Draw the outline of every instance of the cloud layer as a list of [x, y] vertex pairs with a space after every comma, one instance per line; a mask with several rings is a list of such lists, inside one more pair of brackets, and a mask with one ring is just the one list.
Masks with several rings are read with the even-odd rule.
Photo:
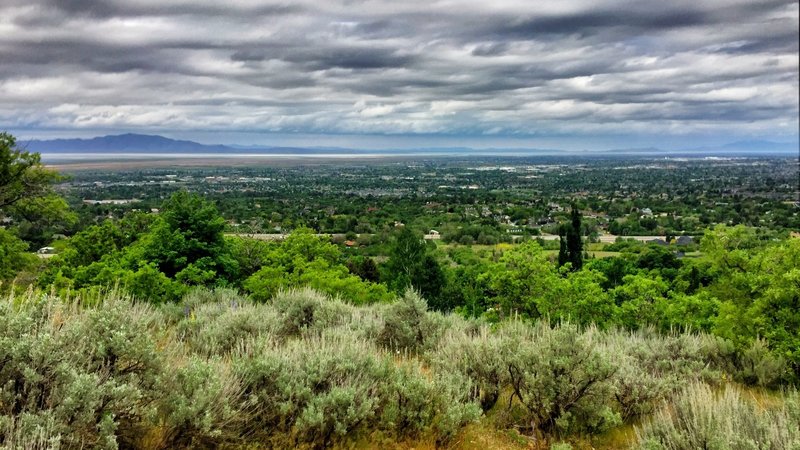
[[466, 0], [352, 0], [269, 2], [250, 0], [33, 0], [4, 0], [0, 10], [0, 123], [8, 129], [220, 131], [297, 134], [492, 136], [672, 136], [705, 135], [797, 138], [798, 121], [798, 1], [764, 0], [653, 1], [649, 0], [478, 1]]

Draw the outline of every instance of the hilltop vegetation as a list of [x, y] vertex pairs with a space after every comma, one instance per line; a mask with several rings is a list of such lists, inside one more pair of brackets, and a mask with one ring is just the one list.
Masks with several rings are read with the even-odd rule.
[[[411, 286], [420, 291], [435, 310], [456, 310], [468, 317], [484, 316], [493, 322], [516, 314], [527, 319], [567, 320], [582, 326], [593, 324], [603, 328], [617, 326], [633, 330], [650, 325], [664, 332], [674, 329], [704, 331], [726, 338], [735, 352], [743, 352], [760, 338], [777, 361], [788, 362], [787, 380], [800, 374], [800, 315], [797, 285], [800, 274], [800, 240], [764, 241], [752, 228], [719, 226], [706, 232], [701, 242], [702, 258], [678, 259], [670, 250], [657, 246], [637, 246], [617, 257], [587, 260], [579, 271], [568, 262], [560, 268], [536, 241], [529, 241], [482, 258], [464, 247], [446, 255], [406, 228], [394, 237], [387, 261], [379, 265], [370, 260], [348, 258], [339, 247], [308, 229], [298, 229], [282, 241], [268, 242], [223, 235], [223, 221], [212, 204], [182, 191], [165, 202], [159, 215], [138, 214], [86, 228], [68, 241], [60, 254], [50, 259], [36, 281], [40, 287], [66, 295], [72, 292], [89, 292], [117, 286], [137, 297], [158, 303], [179, 301], [192, 286], [231, 287], [248, 293], [257, 301], [266, 301], [281, 289], [307, 286], [356, 304], [388, 302]], [[374, 267], [370, 270], [364, 269], [366, 260]]]

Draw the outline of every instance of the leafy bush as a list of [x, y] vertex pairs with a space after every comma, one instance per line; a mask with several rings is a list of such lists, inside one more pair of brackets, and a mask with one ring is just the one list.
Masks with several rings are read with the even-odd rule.
[[[353, 304], [366, 304], [389, 301], [394, 297], [384, 285], [363, 280], [359, 277], [350, 273], [347, 267], [339, 262], [341, 255], [339, 248], [331, 243], [328, 238], [316, 236], [313, 230], [305, 228], [295, 229], [283, 242], [267, 244], [251, 252], [247, 251], [248, 260], [254, 258], [260, 262], [261, 267], [244, 280], [242, 284], [245, 290], [251, 294], [256, 301], [263, 302], [267, 301], [283, 289], [294, 289], [308, 287], [332, 296], [341, 295]], [[240, 245], [238, 250], [246, 250]], [[246, 266], [251, 265], [245, 261]]]
[[0, 449], [7, 450], [25, 449], [28, 450], [60, 450], [62, 438], [56, 429], [55, 422], [52, 417], [45, 418], [43, 414], [38, 415], [22, 414], [17, 417], [0, 416]]
[[743, 351], [740, 357], [736, 359], [737, 363], [737, 370], [735, 373], [736, 378], [746, 384], [762, 386], [773, 386], [787, 375], [788, 367], [785, 360], [771, 352], [764, 341], [760, 339], [756, 339], [751, 346]]
[[550, 450], [572, 450], [573, 447], [568, 443], [560, 442], [552, 445], [551, 444]]
[[465, 383], [454, 383], [452, 378], [427, 378], [418, 365], [397, 365], [389, 355], [384, 355], [369, 343], [352, 339], [346, 332], [337, 336], [313, 337], [290, 341], [285, 346], [277, 347], [274, 342], [262, 340], [255, 343], [235, 361], [234, 368], [243, 381], [249, 427], [245, 432], [278, 446], [293, 446], [304, 443], [316, 446], [327, 446], [337, 439], [365, 434], [374, 429], [382, 430], [392, 436], [412, 435], [429, 430], [441, 439], [447, 439], [466, 422], [476, 419], [480, 412], [476, 405], [467, 404]]
[[671, 408], [664, 408], [653, 419], [637, 430], [638, 448], [649, 450], [740, 449], [795, 449], [800, 447], [800, 415], [797, 409], [797, 391], [790, 393], [786, 396], [786, 406], [777, 407], [766, 404], [757, 404], [755, 400], [746, 398], [737, 388], [728, 387], [720, 394], [715, 393], [707, 384], [693, 384], [677, 398]]
[[[444, 446], [469, 423], [488, 411], [492, 425], [510, 426], [550, 441], [576, 433], [597, 433], [625, 419], [640, 417], [675, 399], [687, 383], [710, 382], [725, 385], [729, 376], [752, 384], [775, 385], [787, 371], [784, 363], [758, 341], [743, 352], [734, 343], [704, 334], [660, 334], [651, 326], [632, 331], [515, 320], [494, 324], [428, 311], [425, 301], [411, 290], [395, 303], [357, 307], [309, 289], [283, 291], [268, 303], [255, 303], [229, 289], [192, 290], [180, 304], [144, 305], [113, 292], [68, 302], [33, 292], [0, 299], [0, 448], [209, 448], [251, 444], [275, 448], [348, 446], [365, 441], [385, 443], [414, 438]], [[794, 391], [771, 402], [756, 406], [756, 437], [783, 444], [795, 438], [791, 428], [800, 422], [800, 399]], [[672, 439], [693, 433], [666, 408], [642, 429], [649, 433], [640, 445], [668, 449]], [[709, 436], [730, 426], [748, 427], [747, 411], [733, 411], [732, 422], [699, 431]], [[684, 395], [675, 400], [677, 408], [696, 408]], [[695, 410], [702, 426], [711, 420]]]
[[163, 430], [157, 442], [148, 442], [146, 446], [165, 448], [207, 448], [226, 442], [238, 440], [243, 418], [240, 401], [240, 384], [221, 360], [206, 360], [192, 356], [183, 366], [179, 367], [167, 378], [168, 388], [159, 402], [160, 406], [159, 414], [164, 417]]
[[234, 306], [225, 303], [203, 305], [194, 310], [187, 311], [188, 317], [178, 323], [177, 328], [179, 335], [192, 351], [198, 354], [207, 356], [227, 354], [237, 347], [240, 343], [253, 336], [268, 335], [277, 335], [280, 328], [280, 320], [277, 312], [271, 309], [260, 308], [246, 302], [240, 306]]
[[[61, 437], [60, 442], [66, 447], [90, 446], [100, 448], [117, 448], [119, 444], [130, 445], [142, 431], [146, 419], [152, 415], [164, 361], [157, 351], [150, 325], [153, 319], [152, 311], [142, 307], [130, 307], [125, 299], [111, 298], [98, 309], [80, 310], [73, 305], [59, 303], [45, 296], [29, 295], [18, 306], [4, 301], [0, 307], [0, 378], [0, 419], [7, 424], [15, 422], [14, 431], [33, 438], [37, 429], [49, 430], [48, 435]], [[16, 438], [0, 435], [0, 442]]]
[[479, 402], [483, 411], [488, 411], [496, 404], [504, 387], [508, 380], [507, 366], [504, 356], [503, 340], [496, 334], [486, 327], [481, 327], [476, 336], [470, 336], [460, 332], [448, 332], [433, 359], [433, 363], [440, 371], [450, 373], [460, 373], [472, 382], [471, 397]]
[[416, 292], [410, 289], [386, 310], [384, 318], [384, 327], [378, 338], [381, 345], [387, 348], [398, 351], [417, 351], [430, 342], [436, 330], [435, 322], [431, 318], [427, 311], [427, 302]]
[[28, 253], [28, 244], [18, 238], [10, 232], [3, 228], [0, 228], [0, 287], [2, 287], [2, 283], [14, 279], [17, 274], [22, 270], [32, 266], [36, 263], [36, 256]]
[[349, 306], [337, 299], [332, 299], [323, 294], [307, 288], [281, 291], [272, 299], [273, 306], [280, 316], [280, 328], [279, 333], [282, 338], [297, 336], [303, 333], [318, 333], [324, 329], [342, 323], [347, 319], [351, 312]]
[[512, 400], [516, 398], [525, 410], [525, 424], [529, 424], [536, 430], [565, 432], [587, 430], [601, 430], [620, 421], [609, 405], [612, 392], [611, 380], [616, 371], [609, 357], [601, 353], [587, 335], [582, 335], [575, 326], [564, 324], [552, 328], [539, 322], [533, 329], [534, 337], [533, 341], [519, 340], [517, 336], [523, 336], [529, 331], [515, 332], [522, 324], [512, 323], [507, 331], [511, 333], [506, 360], [510, 385], [513, 391]]
[[660, 402], [684, 387], [687, 381], [720, 379], [721, 374], [713, 370], [708, 355], [717, 354], [717, 341], [705, 335], [679, 334], [661, 335], [652, 328], [644, 328], [633, 332], [627, 332], [619, 330], [609, 331], [597, 337], [606, 354], [614, 356], [618, 370], [612, 381], [614, 385], [614, 394], [621, 417], [625, 419], [650, 413], [657, 407]]

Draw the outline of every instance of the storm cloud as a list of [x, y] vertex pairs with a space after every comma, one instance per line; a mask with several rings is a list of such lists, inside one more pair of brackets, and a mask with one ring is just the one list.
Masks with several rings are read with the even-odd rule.
[[5, 0], [0, 7], [0, 127], [36, 135], [37, 130], [79, 130], [97, 134], [118, 131], [238, 132], [319, 135], [413, 135], [476, 138], [483, 136], [558, 136], [585, 137], [638, 135], [756, 137], [797, 140], [798, 127], [798, 1], [771, 0], [652, 1], [568, 0], [555, 2], [442, 0], [411, 1], [365, 0], [268, 2], [255, 0], [209, 1], [183, 0]]

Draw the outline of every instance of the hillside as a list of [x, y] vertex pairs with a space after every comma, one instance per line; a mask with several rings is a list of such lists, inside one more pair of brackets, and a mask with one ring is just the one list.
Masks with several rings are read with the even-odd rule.
[[[179, 303], [156, 306], [140, 303], [114, 292], [65, 302], [34, 291], [0, 300], [0, 383], [0, 436], [9, 448], [28, 447], [165, 449], [170, 448], [482, 448], [573, 448], [692, 449], [710, 435], [729, 443], [757, 440], [768, 448], [794, 448], [800, 441], [800, 398], [794, 389], [762, 397], [770, 401], [757, 404], [731, 382], [741, 362], [713, 337], [702, 333], [660, 334], [649, 328], [635, 332], [511, 321], [500, 326], [429, 311], [421, 297], [409, 292], [395, 304], [357, 307], [309, 290], [281, 291], [267, 304], [258, 304], [229, 290], [194, 290]], [[668, 409], [699, 419], [694, 425], [674, 419]]]

